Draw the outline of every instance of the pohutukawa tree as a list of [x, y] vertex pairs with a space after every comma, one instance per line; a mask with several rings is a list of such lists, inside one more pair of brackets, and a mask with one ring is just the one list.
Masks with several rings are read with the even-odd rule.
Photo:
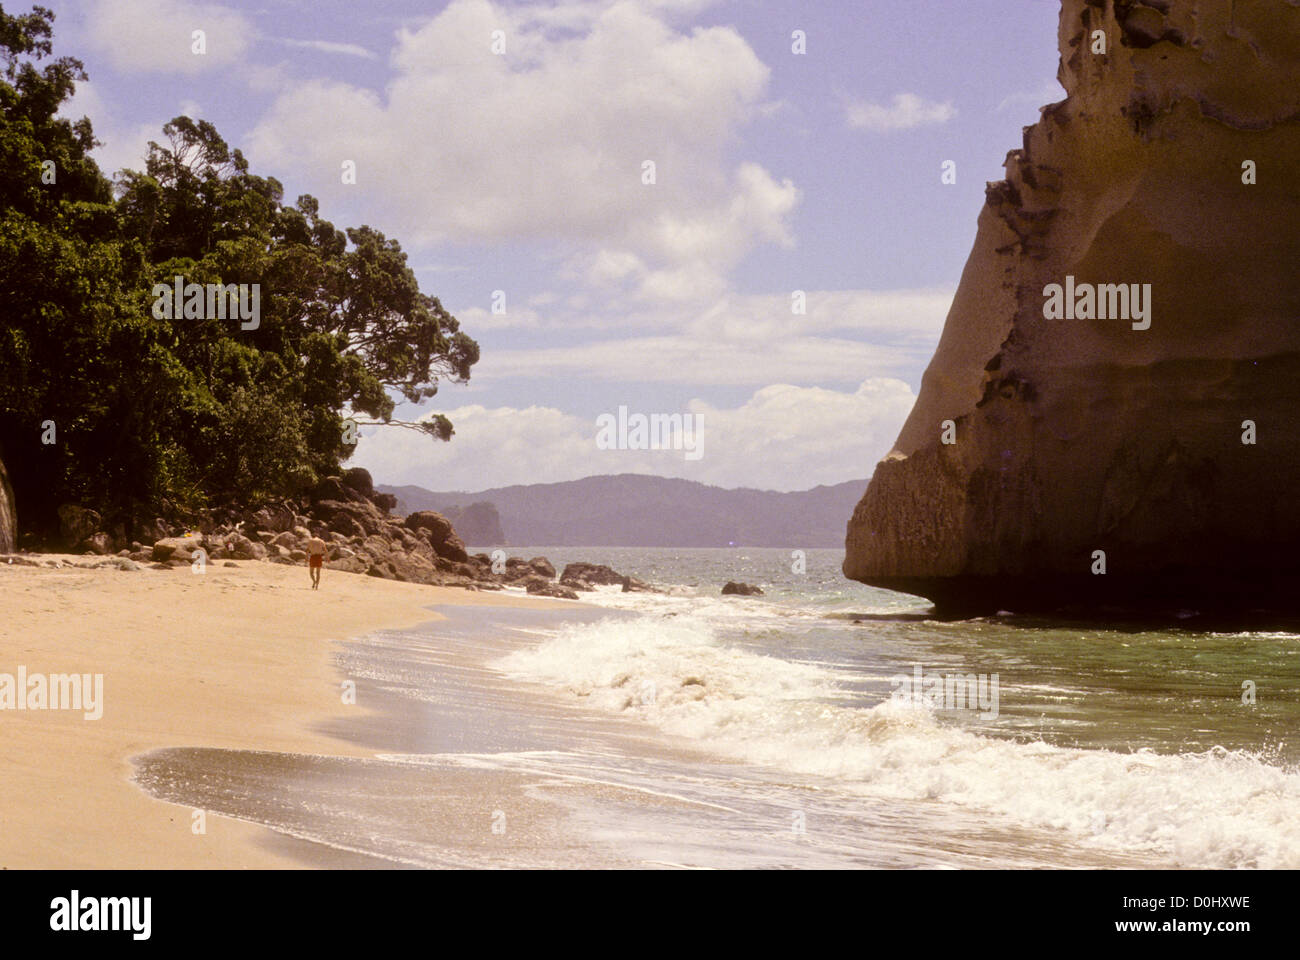
[[[122, 170], [111, 185], [88, 155], [95, 143], [89, 119], [72, 122], [55, 114], [85, 74], [80, 62], [64, 57], [38, 69], [35, 62], [51, 55], [51, 13], [38, 7], [26, 16], [8, 16], [0, 6], [0, 162], [9, 175], [0, 179], [0, 297], [5, 312], [0, 341], [0, 452], [12, 475], [23, 529], [49, 532], [59, 504], [70, 501], [101, 510], [110, 525], [157, 515], [191, 516], [205, 509], [303, 493], [350, 455], [345, 420], [413, 427], [445, 441], [454, 431], [444, 416], [413, 424], [393, 419], [398, 399], [416, 403], [435, 395], [440, 381], [464, 382], [479, 357], [478, 347], [436, 298], [422, 292], [398, 242], [367, 226], [341, 230], [320, 216], [318, 201], [306, 195], [285, 206], [280, 182], [250, 173], [246, 159], [207, 122], [179, 116], [163, 127], [163, 142], [151, 142], [144, 171]], [[254, 329], [210, 314], [155, 317], [153, 287], [174, 284], [177, 275], [192, 284], [258, 284], [261, 314]], [[42, 423], [55, 424], [55, 443], [42, 443]], [[54, 180], [42, 181], [45, 160], [54, 160]]]

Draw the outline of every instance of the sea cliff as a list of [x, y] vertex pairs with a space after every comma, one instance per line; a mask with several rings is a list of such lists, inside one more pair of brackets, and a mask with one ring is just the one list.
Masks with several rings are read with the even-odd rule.
[[927, 596], [942, 613], [1118, 608], [1239, 613], [1300, 605], [1300, 293], [1300, 7], [1285, 1], [1063, 0], [1059, 29], [1061, 102], [1048, 106], [1006, 161], [1006, 180], [989, 185], [970, 258], [913, 410], [889, 456], [880, 465], [848, 524], [844, 573], [853, 580]]

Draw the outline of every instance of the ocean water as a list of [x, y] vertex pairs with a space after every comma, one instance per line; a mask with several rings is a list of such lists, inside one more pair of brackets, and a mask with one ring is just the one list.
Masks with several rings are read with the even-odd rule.
[[[595, 622], [553, 623], [489, 665], [513, 681], [541, 686], [586, 713], [628, 719], [719, 763], [598, 757], [580, 750], [526, 761], [531, 768], [599, 776], [789, 821], [755, 837], [711, 823], [712, 836], [690, 838], [690, 817], [674, 822], [662, 842], [644, 857], [676, 863], [694, 858], [724, 865], [762, 864], [770, 840], [788, 832], [796, 842], [776, 857], [781, 864], [853, 863], [884, 866], [1067, 865], [1300, 868], [1300, 634], [1217, 633], [1056, 623], [1013, 615], [956, 622], [929, 620], [925, 600], [847, 582], [839, 571], [843, 551], [770, 549], [512, 548], [511, 555], [600, 562], [664, 588], [665, 594], [626, 594], [609, 587], [583, 599], [619, 613]], [[919, 669], [924, 676], [984, 678], [984, 704], [900, 695]], [[719, 588], [731, 578], [761, 585], [763, 597], [722, 597]]]
[[[363, 755], [301, 755], [177, 746], [136, 758], [136, 783], [164, 800], [266, 825], [288, 853], [322, 866], [777, 868], [1165, 867], [1300, 868], [1300, 636], [1286, 633], [1212, 633], [1056, 623], [1012, 615], [956, 622], [932, 621], [923, 600], [847, 582], [840, 573], [841, 551], [748, 549], [513, 548], [511, 555], [604, 563], [664, 589], [651, 595], [608, 588], [542, 609], [496, 605], [443, 607], [443, 618], [410, 630], [382, 631], [341, 644], [335, 660], [340, 675], [355, 680], [361, 711], [323, 726], [322, 732], [360, 748]], [[919, 674], [974, 679], [975, 700], [897, 696]], [[762, 586], [762, 597], [722, 597], [720, 587], [733, 578]]]

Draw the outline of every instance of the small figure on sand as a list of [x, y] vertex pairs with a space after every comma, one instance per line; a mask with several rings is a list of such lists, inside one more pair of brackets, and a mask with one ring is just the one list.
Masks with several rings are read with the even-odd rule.
[[307, 546], [309, 569], [312, 585], [312, 589], [318, 589], [326, 550], [326, 543], [318, 536], [313, 535], [308, 541]]

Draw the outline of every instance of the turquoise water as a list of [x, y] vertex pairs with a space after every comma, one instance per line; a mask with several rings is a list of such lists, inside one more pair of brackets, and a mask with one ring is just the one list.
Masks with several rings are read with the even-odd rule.
[[[791, 775], [843, 799], [929, 800], [955, 811], [987, 813], [1016, 828], [1056, 831], [1084, 849], [1147, 857], [1149, 862], [1197, 866], [1300, 866], [1300, 635], [1281, 633], [1214, 633], [1058, 623], [1013, 616], [957, 622], [930, 621], [924, 600], [850, 583], [840, 574], [841, 550], [808, 550], [802, 558], [780, 549], [514, 548], [511, 556], [547, 556], [558, 568], [575, 559], [605, 564], [663, 587], [664, 595], [624, 594], [612, 587], [585, 599], [629, 614], [614, 621], [555, 630], [496, 665], [509, 675], [546, 685], [588, 708], [631, 717], [725, 757]], [[900, 677], [914, 677], [919, 667], [923, 676], [982, 678], [996, 694], [996, 710], [947, 700], [899, 702]], [[762, 586], [762, 598], [721, 597], [721, 585], [733, 578]]]

